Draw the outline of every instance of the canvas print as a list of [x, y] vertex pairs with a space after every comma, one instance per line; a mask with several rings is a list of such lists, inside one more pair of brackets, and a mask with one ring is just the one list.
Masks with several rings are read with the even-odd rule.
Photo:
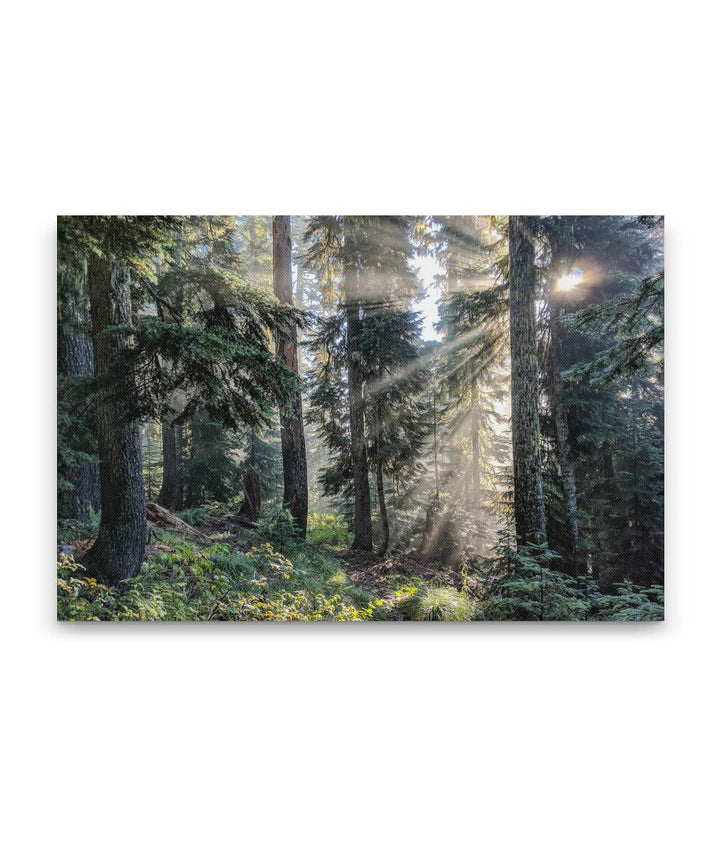
[[663, 221], [661, 216], [498, 215], [144, 216], [59, 216], [58, 221], [58, 619], [65, 621], [643, 621], [663, 618]]

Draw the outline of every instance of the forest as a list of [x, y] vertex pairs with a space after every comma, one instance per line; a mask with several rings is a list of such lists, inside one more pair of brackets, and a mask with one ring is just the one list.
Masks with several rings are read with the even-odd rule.
[[327, 620], [496, 621], [654, 621], [663, 619], [663, 297], [663, 219], [658, 216], [335, 216], [62, 216], [58, 217], [57, 356], [58, 360], [57, 615], [63, 621]]

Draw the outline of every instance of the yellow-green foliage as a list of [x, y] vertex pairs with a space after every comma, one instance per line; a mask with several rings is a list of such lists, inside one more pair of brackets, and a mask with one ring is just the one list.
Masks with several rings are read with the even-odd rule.
[[297, 557], [294, 562], [268, 542], [253, 546], [244, 553], [232, 552], [227, 545], [216, 545], [200, 550], [185, 541], [171, 550], [159, 552], [143, 565], [142, 573], [119, 588], [110, 588], [85, 575], [84, 567], [62, 554], [58, 562], [58, 618], [62, 620], [169, 621], [195, 620], [358, 621], [387, 617], [387, 603], [353, 587], [337, 563], [308, 547], [296, 547]]
[[307, 538], [311, 543], [322, 546], [344, 548], [350, 547], [353, 537], [347, 526], [346, 522], [342, 516], [333, 514], [312, 513], [308, 517]]
[[415, 590], [407, 596], [399, 598], [399, 606], [409, 620], [425, 621], [467, 621], [473, 618], [473, 603], [467, 595], [451, 587], [426, 585]]
[[59, 620], [104, 620], [112, 617], [112, 613], [116, 605], [116, 591], [101, 584], [93, 577], [86, 576], [84, 568], [64, 554], [60, 554], [57, 565], [57, 586], [58, 590], [57, 603]]

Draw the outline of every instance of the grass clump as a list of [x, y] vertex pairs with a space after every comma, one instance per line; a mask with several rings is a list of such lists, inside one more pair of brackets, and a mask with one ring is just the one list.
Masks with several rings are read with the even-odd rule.
[[403, 614], [410, 620], [421, 621], [467, 621], [472, 619], [474, 615], [473, 605], [469, 597], [453, 588], [447, 586], [423, 585], [401, 601], [398, 605]]

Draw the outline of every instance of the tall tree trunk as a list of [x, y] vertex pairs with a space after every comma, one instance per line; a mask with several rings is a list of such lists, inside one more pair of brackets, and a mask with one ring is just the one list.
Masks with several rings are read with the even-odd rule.
[[480, 489], [480, 463], [479, 440], [479, 410], [477, 390], [477, 379], [472, 379], [471, 408], [471, 431], [472, 453], [471, 483], [472, 485], [472, 501], [475, 505], [479, 503]]
[[[280, 414], [284, 483], [284, 505], [290, 510], [300, 536], [305, 539], [307, 527], [308, 496], [307, 468], [301, 391], [298, 387], [290, 404], [282, 408]], [[291, 220], [289, 216], [274, 216], [272, 221], [273, 241], [273, 284], [275, 296], [283, 303], [293, 306], [292, 278]], [[287, 367], [298, 375], [298, 357], [297, 332], [295, 324], [289, 322], [277, 342], [278, 352]]]
[[378, 548], [378, 553], [381, 557], [385, 554], [388, 548], [390, 535], [389, 526], [389, 521], [385, 499], [385, 495], [383, 477], [383, 461], [382, 428], [382, 409], [379, 399], [376, 406], [376, 481], [378, 500], [379, 514], [382, 536], [382, 540]]
[[382, 536], [382, 540], [378, 548], [378, 553], [381, 557], [385, 554], [388, 548], [390, 535], [389, 528], [389, 520], [386, 507], [382, 466], [381, 462], [378, 461], [376, 469], [376, 481], [378, 498], [379, 514]]
[[[75, 379], [90, 376], [94, 374], [94, 360], [92, 340], [89, 333], [90, 321], [87, 300], [85, 270], [79, 269], [65, 269], [60, 272], [59, 293], [60, 316], [58, 326], [58, 374]], [[64, 474], [65, 479], [73, 485], [61, 498], [60, 515], [78, 519], [86, 522], [90, 520], [90, 511], [99, 512], [100, 506], [99, 461], [81, 461]]]
[[347, 321], [347, 341], [349, 404], [351, 447], [355, 504], [353, 549], [372, 551], [371, 507], [364, 418], [363, 381], [361, 368], [357, 355], [360, 349], [360, 339], [362, 331], [357, 263], [347, 258], [345, 265], [345, 294]]
[[[163, 475], [161, 487], [157, 499], [157, 504], [171, 510], [180, 510], [183, 505], [183, 488], [182, 484], [180, 426], [175, 425], [171, 416], [167, 416], [162, 423], [162, 443]], [[176, 299], [176, 305], [170, 308], [161, 301], [157, 302], [158, 317], [164, 322], [178, 321], [181, 317], [183, 298], [182, 289], [180, 289]], [[182, 239], [179, 235], [174, 244], [174, 256], [177, 264], [181, 264], [182, 254]]]
[[[138, 574], [143, 558], [146, 535], [146, 513], [143, 486], [140, 431], [138, 423], [127, 422], [127, 405], [106, 393], [100, 399], [97, 410], [98, 446], [100, 459], [101, 517], [97, 539], [84, 560], [90, 574], [114, 584]], [[96, 374], [105, 375], [112, 372], [115, 359], [120, 350], [127, 344], [127, 337], [118, 333], [108, 334], [106, 328], [117, 325], [128, 326], [131, 319], [130, 283], [127, 276], [118, 263], [93, 255], [88, 264], [88, 279]]]
[[546, 541], [546, 524], [541, 467], [540, 436], [538, 400], [538, 367], [535, 314], [535, 279], [533, 233], [528, 217], [510, 216], [509, 221], [509, 285], [511, 360], [511, 383], [515, 519], [518, 544]]
[[569, 438], [568, 411], [565, 398], [566, 394], [565, 385], [561, 375], [562, 357], [562, 344], [557, 301], [550, 295], [550, 346], [551, 402], [555, 425], [558, 454], [566, 517], [570, 538], [570, 544], [573, 560], [577, 560], [579, 545], [579, 528], [577, 510], [577, 497], [574, 466], [572, 462]]
[[[295, 305], [300, 309], [304, 308], [304, 274], [301, 260], [297, 259], [297, 271], [295, 295]], [[298, 354], [297, 358], [298, 362], [298, 373], [302, 375], [303, 367], [303, 351], [298, 347]]]
[[157, 504], [171, 510], [178, 510], [182, 508], [181, 455], [178, 439], [178, 429], [172, 422], [165, 420], [162, 424], [162, 441], [163, 475], [162, 484], [157, 499]]

